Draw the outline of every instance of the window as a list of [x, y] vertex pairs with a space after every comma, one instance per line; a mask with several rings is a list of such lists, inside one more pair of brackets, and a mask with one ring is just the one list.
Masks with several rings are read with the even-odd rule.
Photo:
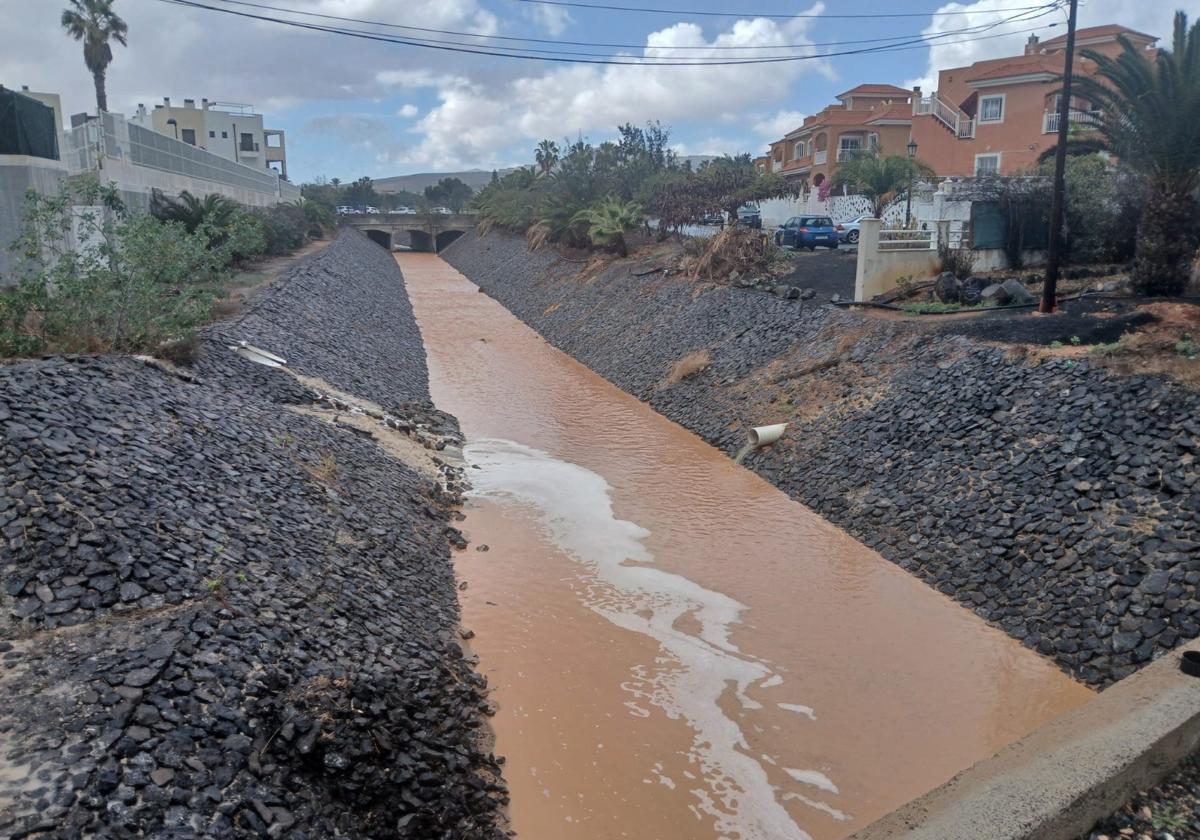
[[278, 134], [267, 134], [265, 137], [268, 148], [282, 148], [282, 137]]
[[180, 139], [184, 142], [194, 146], [196, 145], [196, 141], [195, 130], [185, 128], [180, 131], [181, 136]]
[[975, 156], [975, 176], [998, 175], [1000, 166], [1000, 154], [984, 154]]
[[794, 151], [794, 155], [795, 159], [799, 159], [805, 157], [807, 153], [807, 148], [804, 141], [799, 141], [795, 144]]
[[222, 131], [221, 134], [222, 139], [228, 139], [228, 132], [226, 131]]
[[240, 146], [240, 150], [243, 151], [252, 152], [256, 150], [252, 133], [241, 133]]
[[842, 136], [840, 139], [840, 150], [846, 152], [855, 152], [861, 150], [862, 146], [862, 138], [859, 136]]
[[210, 130], [208, 133], [209, 138], [211, 139], [215, 139], [215, 130]]
[[980, 122], [1003, 122], [1005, 96], [1001, 93], [1000, 95], [984, 96], [980, 98], [980, 103], [979, 118]]

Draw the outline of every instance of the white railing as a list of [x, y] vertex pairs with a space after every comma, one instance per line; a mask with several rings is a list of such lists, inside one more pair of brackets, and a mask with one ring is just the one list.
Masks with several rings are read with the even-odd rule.
[[953, 106], [945, 102], [935, 92], [928, 97], [923, 98], [917, 103], [916, 114], [931, 114], [953, 132], [959, 139], [966, 139], [975, 137], [975, 125], [974, 120], [970, 118]]
[[827, 150], [821, 150], [819, 151], [814, 151], [812, 156], [814, 165], [819, 165], [827, 163]]
[[893, 230], [880, 230], [879, 237], [878, 250], [882, 251], [919, 250], [936, 250], [936, 231], [929, 230], [891, 229]]
[[[1069, 116], [1069, 126], [1096, 126], [1100, 124], [1102, 112], [1098, 111], [1085, 111], [1071, 110]], [[1043, 133], [1057, 133], [1060, 125], [1060, 115], [1058, 111], [1044, 113], [1043, 122]]]
[[837, 162], [842, 163], [850, 160], [859, 155], [864, 153], [864, 150], [860, 149], [839, 149], [837, 155]]
[[120, 114], [102, 113], [100, 121], [91, 121], [63, 133], [64, 158], [72, 174], [99, 170], [104, 157], [125, 161], [134, 165], [215, 182], [229, 186], [269, 193], [280, 196], [286, 191], [278, 175], [272, 171], [256, 169], [221, 157], [215, 154], [127, 121]]

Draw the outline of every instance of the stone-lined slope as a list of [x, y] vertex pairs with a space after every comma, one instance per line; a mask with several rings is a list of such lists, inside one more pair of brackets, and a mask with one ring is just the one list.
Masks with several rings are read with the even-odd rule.
[[[1150, 377], [1120, 378], [1083, 361], [1030, 359], [958, 336], [932, 335], [907, 326], [748, 290], [698, 286], [659, 275], [633, 276], [652, 267], [634, 259], [579, 279], [580, 265], [561, 260], [549, 249], [530, 254], [523, 239], [494, 233], [482, 238], [471, 233], [443, 252], [444, 258], [562, 350], [730, 454], [743, 444], [745, 426], [787, 420], [791, 424], [781, 444], [747, 457], [746, 465], [915, 574], [1093, 685], [1107, 685], [1200, 631], [1200, 540], [1200, 477], [1195, 462], [1200, 431], [1198, 395]], [[709, 362], [699, 373], [672, 384], [672, 364], [700, 350]]]
[[[458, 612], [447, 541], [448, 517], [439, 487], [359, 433], [291, 410], [283, 401], [312, 401], [288, 374], [251, 365], [223, 347], [230, 336], [262, 342], [303, 369], [414, 415], [421, 411], [400, 403], [428, 404], [421, 344], [398, 270], [386, 253], [355, 232], [290, 270], [243, 319], [210, 329], [193, 380], [127, 358], [58, 358], [0, 366], [0, 734], [0, 836], [501, 838], [496, 816], [504, 796], [497, 765], [483, 745], [484, 680], [472, 672], [457, 642]], [[449, 434], [444, 416], [431, 419]]]

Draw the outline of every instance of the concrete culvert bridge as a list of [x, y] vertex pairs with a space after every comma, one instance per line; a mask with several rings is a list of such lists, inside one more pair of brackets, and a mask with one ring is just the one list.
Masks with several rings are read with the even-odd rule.
[[446, 230], [437, 234], [435, 241], [436, 249], [439, 253], [464, 234], [464, 230]]
[[363, 232], [374, 242], [389, 251], [393, 249], [393, 238], [391, 232], [373, 229], [369, 229]]
[[426, 252], [433, 252], [435, 249], [435, 243], [434, 238], [428, 231], [416, 229], [411, 229], [407, 231], [409, 238], [410, 247], [415, 251]]

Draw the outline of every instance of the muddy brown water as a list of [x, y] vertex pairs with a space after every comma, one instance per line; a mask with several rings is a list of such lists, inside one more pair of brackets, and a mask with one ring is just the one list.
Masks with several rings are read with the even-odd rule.
[[526, 840], [840, 839], [1091, 696], [1091, 692], [968, 611], [899, 569], [721, 453], [554, 348], [434, 254], [398, 255], [427, 349], [433, 399], [462, 422], [472, 485], [463, 526], [473, 545], [456, 558], [464, 621], [496, 702], [496, 752], [506, 757], [513, 827]]

